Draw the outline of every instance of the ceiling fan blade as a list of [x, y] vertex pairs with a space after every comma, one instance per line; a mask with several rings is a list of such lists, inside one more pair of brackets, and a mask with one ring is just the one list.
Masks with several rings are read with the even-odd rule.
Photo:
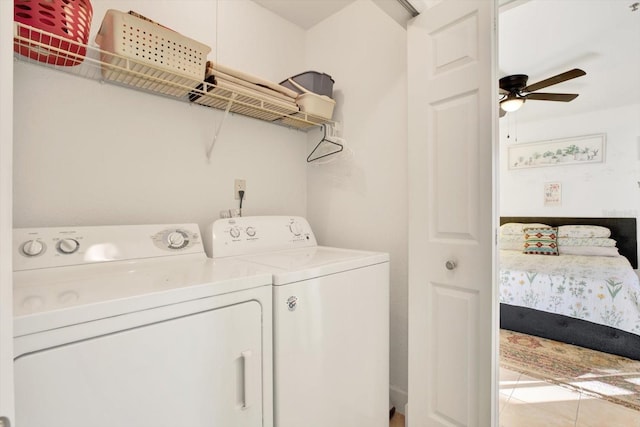
[[550, 93], [530, 93], [524, 97], [528, 100], [539, 100], [554, 101], [567, 102], [571, 101], [577, 97], [578, 97], [578, 94], [551, 93]]
[[527, 86], [522, 90], [525, 92], [533, 92], [540, 89], [563, 82], [569, 80], [585, 75], [587, 75], [585, 71], [576, 68], [541, 81]]
[[505, 94], [505, 95], [509, 93], [510, 92], [504, 89], [500, 88], [499, 91], [500, 94]]

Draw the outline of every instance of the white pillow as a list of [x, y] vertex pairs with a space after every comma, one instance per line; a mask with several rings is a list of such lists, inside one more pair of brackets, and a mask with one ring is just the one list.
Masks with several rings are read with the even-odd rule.
[[513, 250], [522, 251], [524, 246], [524, 242], [522, 238], [518, 239], [520, 240], [514, 241], [502, 241], [502, 239], [499, 243], [499, 249], [504, 250]]
[[606, 256], [615, 257], [620, 256], [618, 248], [614, 247], [585, 246], [584, 246], [560, 246], [559, 251], [560, 255], [574, 255], [597, 256]]
[[523, 233], [516, 235], [517, 234], [512, 234], [500, 235], [499, 238], [499, 242], [503, 243], [506, 242], [518, 242], [523, 243], [524, 241], [524, 233]]
[[519, 235], [522, 237], [525, 228], [547, 228], [551, 227], [545, 224], [535, 223], [506, 223], [500, 226], [500, 235]]
[[617, 242], [613, 239], [607, 238], [580, 238], [566, 237], [564, 238], [558, 238], [557, 240], [559, 246], [587, 246], [610, 247], [615, 247]]
[[558, 237], [561, 238], [565, 237], [588, 238], [594, 237], [595, 238], [607, 238], [611, 236], [611, 231], [607, 227], [591, 225], [563, 225], [558, 227]]

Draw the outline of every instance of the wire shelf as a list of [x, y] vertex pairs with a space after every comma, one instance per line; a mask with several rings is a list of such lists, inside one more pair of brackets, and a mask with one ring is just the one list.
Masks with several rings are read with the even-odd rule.
[[109, 52], [100, 49], [94, 46], [84, 45], [14, 21], [14, 44], [15, 58], [22, 61], [46, 67], [91, 80], [104, 81], [185, 102], [222, 110], [226, 110], [231, 102], [230, 112], [270, 122], [279, 125], [304, 130], [308, 130], [332, 121], [300, 111], [294, 106], [271, 102], [248, 90], [236, 91], [205, 81], [193, 79], [181, 74]]

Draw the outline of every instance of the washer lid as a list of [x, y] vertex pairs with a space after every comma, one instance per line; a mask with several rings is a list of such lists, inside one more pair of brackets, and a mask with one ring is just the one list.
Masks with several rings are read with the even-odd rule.
[[235, 259], [214, 260], [206, 258], [204, 254], [168, 258], [53, 268], [14, 272], [14, 337], [19, 336], [167, 305], [270, 285], [272, 280], [271, 271], [259, 265], [248, 263]]
[[337, 273], [382, 263], [389, 262], [389, 254], [385, 253], [354, 250], [319, 246], [305, 248], [279, 251], [246, 256], [241, 259], [272, 267], [274, 285], [282, 285]]

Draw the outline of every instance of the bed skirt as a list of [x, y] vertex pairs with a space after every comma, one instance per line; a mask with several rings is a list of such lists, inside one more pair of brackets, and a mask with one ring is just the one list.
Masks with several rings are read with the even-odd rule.
[[640, 336], [621, 330], [565, 316], [507, 304], [500, 303], [500, 324], [501, 328], [567, 343], [595, 350], [618, 355], [640, 361]]

